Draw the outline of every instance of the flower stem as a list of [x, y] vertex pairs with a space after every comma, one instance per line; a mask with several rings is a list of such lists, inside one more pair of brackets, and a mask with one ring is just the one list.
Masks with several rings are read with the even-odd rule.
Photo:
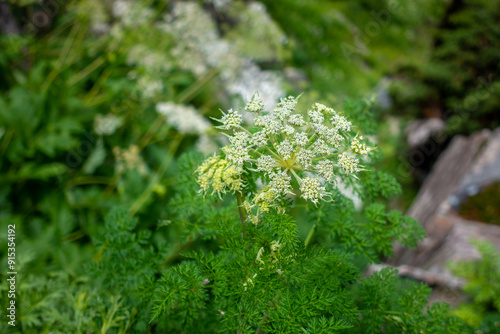
[[236, 196], [239, 214], [241, 224], [244, 225], [245, 225], [246, 218], [246, 214], [243, 206], [243, 202], [245, 197], [244, 193], [240, 192], [236, 192]]
[[311, 228], [305, 241], [305, 247], [307, 247], [310, 243], [313, 237], [316, 226], [316, 222]]

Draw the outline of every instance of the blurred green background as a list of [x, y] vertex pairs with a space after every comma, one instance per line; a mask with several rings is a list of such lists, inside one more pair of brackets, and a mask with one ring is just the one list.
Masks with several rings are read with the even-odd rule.
[[[94, 261], [105, 215], [115, 206], [122, 206], [139, 219], [139, 230], [152, 232], [155, 248], [167, 243], [166, 254], [184, 245], [176, 244], [179, 231], [165, 228], [172, 213], [168, 206], [175, 204], [178, 157], [193, 150], [206, 157], [225, 141], [213, 128], [213, 119], [222, 110], [239, 107], [258, 90], [269, 108], [282, 96], [303, 94], [300, 102], [304, 107], [318, 101], [340, 110], [352, 110], [351, 117], [364, 126], [359, 130], [375, 139], [383, 157], [377, 166], [394, 175], [403, 186], [403, 195], [390, 204], [404, 211], [411, 202], [421, 182], [417, 166], [407, 163], [408, 149], [404, 132], [407, 124], [415, 119], [438, 118], [446, 124], [447, 137], [500, 126], [500, 0], [428, 0], [414, 1], [390, 0], [330, 1], [326, 0], [200, 1], [128, 0], [0, 1], [0, 234], [3, 238], [8, 224], [16, 224], [17, 266], [23, 277], [18, 287], [20, 294], [30, 296], [18, 315], [23, 331], [47, 332], [47, 325], [64, 315], [46, 312], [68, 290], [75, 305], [91, 292], [83, 289], [91, 278], [81, 276], [83, 266]], [[121, 302], [95, 299], [107, 311]], [[430, 156], [420, 173], [428, 173], [437, 156]], [[2, 245], [2, 276], [6, 269], [6, 252]], [[75, 323], [78, 313], [61, 322]], [[2, 298], [0, 315], [3, 319], [6, 301]], [[107, 324], [117, 321], [112, 315]]]

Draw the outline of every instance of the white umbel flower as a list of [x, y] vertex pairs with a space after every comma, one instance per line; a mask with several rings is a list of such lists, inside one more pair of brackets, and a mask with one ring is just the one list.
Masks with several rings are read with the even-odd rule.
[[301, 193], [301, 197], [312, 202], [316, 205], [320, 199], [321, 200], [324, 195], [325, 187], [322, 186], [319, 180], [320, 179], [307, 177], [302, 179], [302, 183], [300, 189]]
[[357, 172], [361, 169], [358, 168], [359, 160], [346, 152], [345, 152], [341, 154], [340, 153], [338, 162], [340, 166], [346, 174], [352, 174]]
[[280, 154], [284, 160], [288, 160], [291, 158], [291, 154], [294, 152], [293, 147], [289, 140], [284, 140], [284, 141], [280, 143], [277, 147], [277, 151], [279, 155]]
[[321, 139], [319, 139], [314, 143], [313, 148], [313, 150], [315, 154], [320, 155], [327, 155], [329, 152], [329, 147], [326, 142]]
[[245, 132], [241, 131], [240, 132], [236, 132], [233, 136], [229, 136], [229, 140], [232, 145], [236, 146], [240, 146], [247, 147], [250, 140], [250, 136]]
[[256, 92], [252, 97], [251, 99], [247, 101], [245, 108], [246, 111], [256, 113], [260, 113], [264, 108], [265, 107], [263, 101], [258, 92]]
[[359, 142], [364, 139], [363, 138], [362, 136], [357, 136], [352, 139], [351, 146], [353, 152], [362, 155], [366, 155], [373, 149], [368, 147], [367, 148], [366, 144]]
[[308, 114], [310, 118], [312, 123], [319, 124], [320, 124], [324, 121], [324, 117], [322, 113], [320, 111], [316, 110], [312, 109], [314, 110], [309, 110]]
[[296, 132], [294, 136], [294, 144], [298, 146], [299, 147], [305, 147], [307, 144], [309, 140], [307, 133], [303, 132]]
[[317, 163], [316, 168], [320, 176], [324, 178], [326, 182], [333, 182], [334, 178], [334, 164], [332, 161], [325, 159], [326, 160], [321, 160]]
[[262, 127], [266, 134], [270, 135], [274, 135], [278, 133], [281, 129], [281, 124], [280, 122], [269, 115], [265, 115], [263, 116], [259, 116], [255, 118], [255, 125], [258, 126]]
[[320, 123], [313, 123], [312, 122], [311, 127], [316, 134], [321, 137], [324, 137], [328, 135], [329, 127]]
[[275, 159], [271, 156], [267, 155], [262, 155], [264, 156], [259, 157], [257, 161], [257, 170], [262, 171], [268, 174], [272, 173], [274, 168], [277, 167]]
[[314, 157], [314, 153], [311, 151], [307, 149], [303, 149], [298, 153], [297, 158], [298, 163], [302, 165], [304, 168], [305, 169], [309, 169], [312, 165], [312, 160]]
[[326, 141], [332, 148], [336, 150], [340, 148], [340, 146], [345, 139], [336, 129], [331, 128], [326, 131], [326, 132], [323, 137]]
[[290, 96], [286, 98], [282, 98], [274, 110], [274, 113], [278, 119], [283, 120], [287, 119], [294, 109], [298, 101], [298, 98], [295, 98], [291, 96]]
[[335, 114], [331, 119], [332, 125], [338, 130], [340, 130], [346, 132], [350, 131], [350, 126], [351, 128], [352, 123], [348, 121], [345, 117], [338, 115]]
[[252, 144], [258, 147], [261, 147], [266, 145], [268, 140], [265, 131], [260, 131], [253, 134], [252, 140]]
[[229, 145], [222, 148], [223, 151], [226, 155], [227, 160], [236, 165], [240, 167], [249, 159], [250, 159], [249, 151], [249, 147], [248, 146], [240, 145]]
[[289, 136], [292, 136], [295, 132], [295, 131], [294, 127], [290, 126], [291, 125], [287, 125], [283, 127], [282, 132], [283, 133]]
[[316, 103], [313, 105], [313, 109], [319, 111], [324, 114], [326, 115], [331, 114], [335, 114], [335, 113], [334, 109], [327, 107], [324, 105], [320, 103]]
[[235, 110], [230, 109], [226, 115], [225, 113], [220, 121], [223, 125], [218, 127], [227, 130], [233, 128], [239, 128], [243, 121], [243, 116], [241, 115]]
[[[365, 154], [371, 149], [361, 143], [362, 137], [354, 135], [351, 131], [351, 123], [343, 116], [338, 115], [333, 109], [320, 104], [314, 104], [308, 113], [310, 117], [306, 120], [299, 114], [295, 112], [297, 98], [290, 97], [282, 99], [270, 114], [260, 109], [261, 105], [258, 95], [254, 95], [245, 108], [254, 119], [255, 128], [249, 130], [242, 128], [242, 116], [236, 111], [231, 110], [219, 120], [223, 125], [218, 127], [228, 131], [229, 144], [221, 150], [225, 153], [224, 160], [241, 175], [246, 172], [259, 173], [256, 177], [262, 182], [262, 189], [255, 194], [253, 202], [247, 210], [251, 221], [258, 225], [259, 212], [265, 212], [272, 208], [282, 209], [284, 196], [294, 195], [292, 184], [300, 184], [301, 197], [316, 204], [320, 201], [331, 201], [330, 194], [325, 191], [326, 187], [321, 181], [334, 185], [336, 181], [335, 175], [351, 175], [356, 178], [356, 173], [362, 170], [357, 156]], [[213, 182], [202, 184], [221, 189], [223, 182], [216, 176]], [[257, 213], [248, 212], [257, 207]]]
[[302, 115], [296, 114], [292, 114], [288, 119], [288, 123], [294, 126], [300, 127], [306, 125], [306, 121], [304, 119]]
[[288, 174], [282, 171], [279, 171], [279, 172], [271, 174], [271, 177], [270, 186], [274, 193], [278, 195], [284, 195], [289, 194], [293, 195], [293, 192], [291, 192], [291, 183], [290, 185], [291, 178]]

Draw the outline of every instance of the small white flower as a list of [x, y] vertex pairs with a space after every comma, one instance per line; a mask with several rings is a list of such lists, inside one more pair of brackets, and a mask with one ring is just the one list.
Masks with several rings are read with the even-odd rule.
[[311, 126], [313, 130], [318, 136], [323, 137], [327, 136], [329, 128], [326, 126], [322, 124], [316, 123], [312, 123]]
[[272, 190], [276, 195], [280, 195], [293, 194], [291, 191], [291, 183], [290, 185], [291, 177], [283, 171], [279, 171], [279, 172], [271, 174], [271, 177], [270, 186]]
[[229, 145], [231, 146], [226, 146], [222, 148], [222, 151], [226, 154], [227, 160], [236, 165], [240, 168], [244, 163], [244, 162], [250, 159], [249, 150], [248, 146], [238, 145]]
[[286, 98], [282, 98], [274, 110], [274, 114], [281, 120], [284, 120], [288, 118], [288, 117], [294, 109], [297, 103], [298, 99], [291, 96], [290, 96]]
[[237, 146], [247, 146], [250, 140], [250, 138], [248, 134], [246, 132], [240, 131], [241, 132], [237, 132], [232, 136], [228, 136], [228, 138], [231, 144]]
[[264, 131], [261, 131], [254, 133], [251, 140], [252, 144], [258, 146], [256, 147], [261, 147], [266, 145], [268, 140], [267, 137], [266, 133]]
[[298, 153], [297, 157], [297, 161], [305, 168], [303, 169], [308, 169], [310, 168], [312, 164], [312, 160], [314, 156], [313, 152], [309, 150], [305, 149], [303, 149]]
[[257, 169], [258, 171], [262, 171], [268, 174], [271, 174], [276, 166], [276, 162], [272, 156], [266, 155], [262, 155], [264, 156], [259, 157], [257, 161]]
[[325, 187], [322, 187], [319, 179], [307, 177], [302, 180], [302, 183], [300, 189], [301, 193], [301, 197], [305, 199], [305, 200], [309, 200], [315, 204], [317, 204], [319, 200], [321, 200], [323, 196], [323, 192], [325, 191]]
[[348, 153], [345, 152], [341, 154], [340, 153], [338, 161], [340, 166], [344, 171], [347, 174], [352, 174], [361, 170], [358, 167], [359, 160], [348, 154]]
[[306, 133], [304, 132], [296, 132], [294, 136], [294, 144], [300, 147], [305, 147], [307, 144], [309, 140]]
[[366, 146], [366, 144], [359, 142], [364, 138], [361, 136], [357, 136], [353, 138], [351, 144], [352, 151], [358, 154], [365, 155], [373, 149], [371, 148]]
[[247, 101], [247, 105], [245, 106], [245, 110], [251, 112], [257, 113], [261, 112], [264, 108], [264, 104], [263, 101], [258, 92], [256, 92], [252, 97], [251, 99]]
[[277, 150], [280, 155], [283, 159], [284, 160], [289, 160], [291, 157], [292, 152], [293, 154], [293, 147], [290, 142], [289, 140], [285, 140], [279, 144], [278, 145]]
[[328, 129], [323, 137], [324, 137], [327, 142], [332, 148], [336, 149], [340, 148], [341, 145], [345, 138], [341, 136], [336, 129]]
[[228, 129], [234, 128], [238, 128], [241, 124], [243, 121], [243, 116], [238, 113], [237, 111], [230, 109], [226, 115], [225, 113], [221, 120], [219, 120], [219, 121], [224, 124], [218, 128], [229, 130]]
[[258, 252], [256, 258], [256, 262], [260, 262], [260, 263], [264, 264], [264, 263], [261, 258], [263, 253], [264, 253], [264, 247], [261, 247]]
[[292, 126], [288, 125], [287, 124], [284, 128], [283, 126], [282, 133], [287, 135], [290, 136], [294, 134], [295, 130]]
[[274, 253], [279, 252], [279, 251], [282, 247], [282, 246], [278, 241], [274, 240], [271, 243], [270, 248], [272, 253]]
[[262, 127], [266, 134], [271, 135], [277, 134], [281, 129], [281, 125], [280, 122], [269, 115], [265, 115], [263, 116], [259, 116], [255, 118], [255, 125], [258, 126]]
[[314, 143], [313, 148], [313, 152], [318, 155], [327, 155], [329, 152], [329, 148], [327, 144], [321, 139], [319, 139]]
[[178, 130], [181, 134], [196, 134], [198, 135], [203, 134], [212, 127], [211, 123], [197, 111], [194, 107], [180, 104], [176, 104], [172, 102], [163, 102], [156, 105], [157, 112], [165, 116], [167, 122]]
[[331, 119], [332, 125], [338, 130], [340, 130], [346, 132], [350, 131], [350, 126], [351, 128], [352, 123], [348, 121], [345, 117], [338, 115], [334, 115]]
[[294, 114], [290, 116], [288, 120], [288, 123], [294, 126], [299, 126], [297, 127], [303, 126], [307, 123], [306, 122], [303, 117], [303, 116], [298, 114]]
[[308, 114], [310, 118], [312, 123], [319, 124], [320, 124], [324, 121], [324, 117], [321, 111], [315, 110], [314, 109], [308, 111]]
[[99, 135], [111, 135], [122, 125], [123, 121], [121, 117], [116, 116], [113, 114], [108, 114], [104, 116], [99, 114], [94, 118], [94, 131]]
[[313, 109], [317, 110], [323, 113], [324, 114], [333, 114], [336, 112], [331, 108], [327, 107], [324, 105], [320, 103], [316, 103], [313, 105]]
[[334, 173], [333, 169], [334, 165], [332, 161], [328, 160], [324, 159], [326, 160], [321, 160], [317, 163], [316, 168], [320, 176], [324, 178], [327, 182], [332, 182], [334, 179]]

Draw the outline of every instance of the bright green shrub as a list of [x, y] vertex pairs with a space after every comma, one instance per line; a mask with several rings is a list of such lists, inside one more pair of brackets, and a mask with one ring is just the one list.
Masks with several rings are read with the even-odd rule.
[[500, 333], [500, 255], [496, 250], [493, 244], [489, 242], [482, 242], [474, 240], [470, 242], [476, 246], [481, 256], [481, 260], [471, 261], [466, 261], [450, 264], [450, 268], [456, 276], [465, 278], [467, 282], [464, 288], [464, 292], [472, 299], [460, 305], [457, 309], [453, 310], [453, 314], [457, 315], [462, 318], [473, 327], [484, 332], [495, 333]]

